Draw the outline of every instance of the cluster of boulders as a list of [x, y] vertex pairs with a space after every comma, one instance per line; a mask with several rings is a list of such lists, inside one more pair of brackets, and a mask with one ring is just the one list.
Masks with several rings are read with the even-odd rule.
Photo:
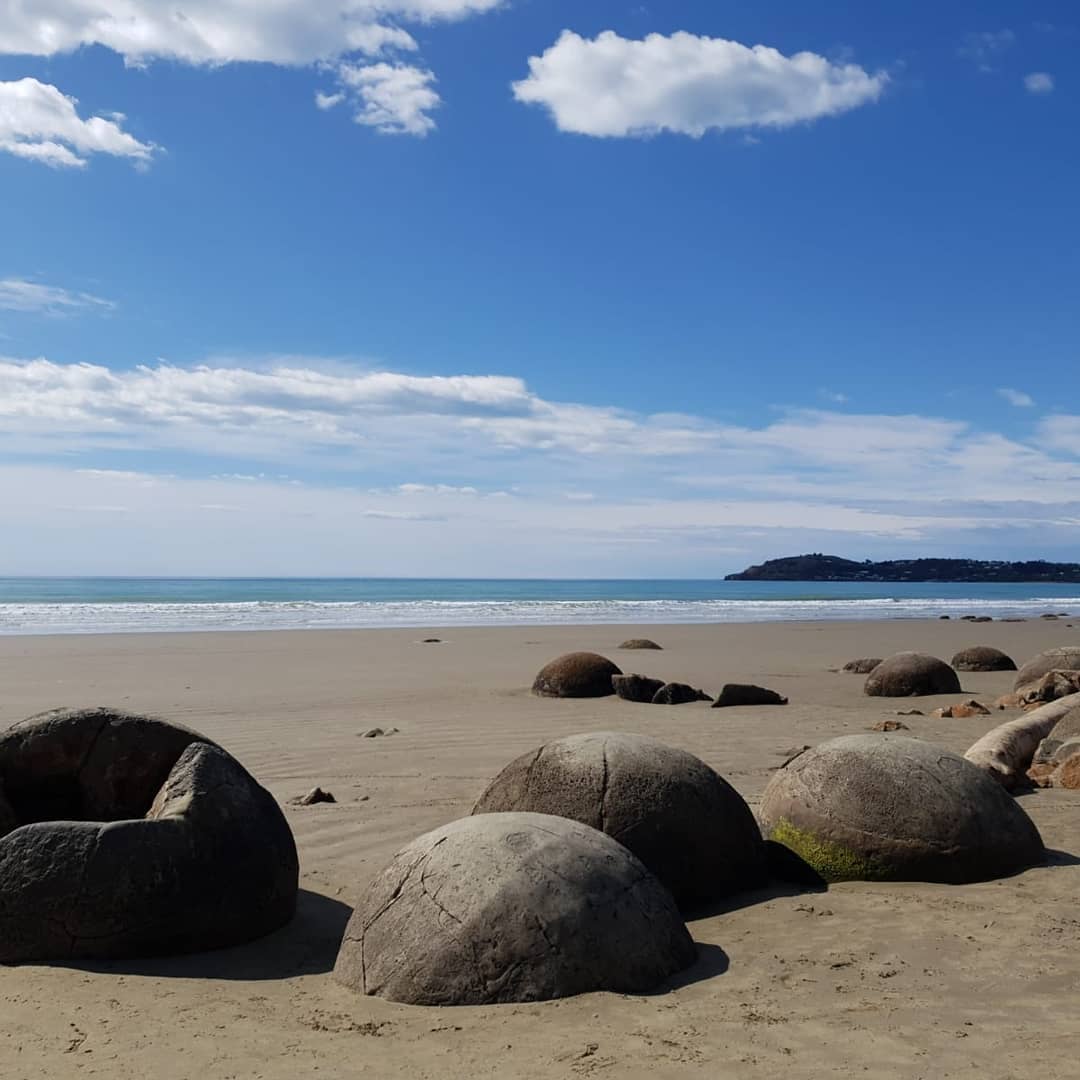
[[[547, 664], [536, 676], [532, 688], [534, 694], [544, 697], [573, 698], [592, 698], [615, 695], [630, 702], [670, 705], [679, 705], [702, 701], [712, 702], [714, 708], [744, 705], [787, 705], [787, 699], [774, 691], [749, 684], [726, 683], [715, 699], [702, 690], [682, 682], [668, 682], [639, 674], [625, 674], [608, 658], [592, 652], [574, 652], [559, 657]], [[622, 648], [659, 649], [655, 643], [639, 640], [623, 643]]]
[[293, 918], [298, 892], [298, 860], [292, 834], [276, 801], [221, 747], [193, 731], [159, 720], [103, 708], [49, 712], [18, 723], [0, 737], [0, 963], [153, 955], [199, 951], [247, 942], [279, 928]]
[[1033, 756], [1031, 765], [1027, 772], [1027, 777], [1039, 787], [1060, 787], [1080, 791], [1080, 704], [1069, 710], [1054, 726], [1048, 735], [1041, 740]]

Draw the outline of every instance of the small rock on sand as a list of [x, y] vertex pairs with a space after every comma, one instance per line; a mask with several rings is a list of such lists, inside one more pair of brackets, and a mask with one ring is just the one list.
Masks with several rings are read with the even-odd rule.
[[384, 729], [379, 727], [375, 727], [367, 730], [361, 734], [361, 737], [369, 739], [374, 738], [391, 736], [399, 732], [399, 728]]
[[939, 708], [933, 711], [930, 715], [936, 718], [968, 718], [991, 714], [991, 710], [974, 700], [969, 701]]
[[298, 805], [307, 806], [323, 803], [336, 803], [336, 797], [330, 792], [325, 790], [320, 787], [315, 787], [306, 794], [293, 801]]
[[873, 726], [870, 730], [878, 732], [890, 732], [910, 730], [909, 726], [898, 720], [884, 720]]
[[769, 689], [749, 684], [725, 684], [720, 694], [714, 703], [713, 708], [737, 706], [773, 705], [788, 705], [788, 699]]

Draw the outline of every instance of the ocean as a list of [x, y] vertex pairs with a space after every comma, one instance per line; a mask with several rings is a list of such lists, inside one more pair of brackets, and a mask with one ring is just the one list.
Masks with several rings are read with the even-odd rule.
[[737, 582], [709, 580], [238, 579], [124, 578], [0, 578], [0, 635], [221, 630], [287, 630], [353, 628], [587, 624], [721, 623], [784, 620], [923, 618], [941, 616], [1035, 617], [1045, 613], [1080, 612], [1080, 585]]

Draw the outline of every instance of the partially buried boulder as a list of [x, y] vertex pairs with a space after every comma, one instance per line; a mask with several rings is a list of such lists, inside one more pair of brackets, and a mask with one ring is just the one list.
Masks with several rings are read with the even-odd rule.
[[725, 684], [720, 694], [713, 704], [713, 708], [740, 706], [784, 705], [788, 704], [788, 699], [769, 689], [749, 684]]
[[1080, 670], [1080, 646], [1067, 646], [1048, 650], [1035, 656], [1021, 667], [1014, 682], [1014, 688], [1018, 690], [1037, 681], [1050, 672], [1056, 670]]
[[662, 651], [662, 646], [649, 639], [638, 638], [640, 639], [630, 639], [625, 641], [619, 645], [619, 649], [626, 650], [649, 650]]
[[657, 692], [665, 685], [663, 681], [636, 674], [612, 676], [612, 682], [616, 695], [621, 699], [639, 703], [651, 703]]
[[843, 668], [843, 672], [858, 674], [869, 674], [882, 662], [882, 658], [860, 658], [847, 662]]
[[679, 705], [703, 701], [712, 701], [711, 697], [703, 691], [683, 683], [674, 682], [664, 684], [657, 690], [652, 699], [652, 704], [671, 705]]
[[199, 734], [165, 722], [106, 709], [56, 711], [22, 721], [0, 737], [0, 962], [109, 958], [200, 951], [245, 942], [273, 931], [292, 919], [297, 898], [298, 862], [292, 835], [277, 803], [229, 754]]
[[938, 658], [914, 652], [902, 652], [887, 658], [870, 673], [864, 687], [865, 694], [872, 696], [895, 697], [923, 696], [961, 692], [959, 678], [954, 670]]
[[539, 696], [565, 698], [593, 698], [613, 695], [614, 691], [612, 677], [623, 673], [613, 662], [598, 654], [589, 652], [575, 652], [561, 656], [547, 664], [537, 675], [532, 687], [533, 693]]
[[976, 646], [958, 652], [951, 661], [951, 665], [956, 671], [974, 672], [1013, 671], [1017, 670], [1015, 661], [1005, 653], [995, 648], [987, 646]]
[[744, 799], [708, 765], [689, 753], [644, 736], [600, 731], [553, 741], [511, 762], [490, 784], [476, 804], [473, 813], [525, 811], [566, 816], [607, 833], [632, 851], [685, 905], [753, 888], [762, 883], [764, 870], [760, 830]]
[[354, 990], [407, 1004], [448, 1006], [540, 1001], [595, 991], [645, 993], [694, 962], [697, 953], [670, 894], [627, 849], [595, 829], [564, 818], [530, 813], [506, 813], [471, 817], [438, 828], [407, 845], [371, 884], [349, 920], [335, 967], [335, 979]]
[[968, 761], [932, 744], [896, 734], [842, 736], [805, 753], [773, 776], [763, 796], [759, 814], [766, 836], [787, 845], [828, 880], [889, 880], [958, 883], [986, 880], [1014, 873], [1042, 861], [1045, 850], [1035, 825], [1001, 785]]

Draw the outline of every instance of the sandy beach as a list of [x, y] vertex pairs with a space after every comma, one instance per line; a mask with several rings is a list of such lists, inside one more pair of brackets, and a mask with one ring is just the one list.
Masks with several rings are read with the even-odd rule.
[[[352, 902], [395, 850], [422, 832], [468, 813], [487, 781], [512, 758], [554, 737], [591, 730], [622, 730], [654, 736], [703, 757], [755, 805], [775, 768], [796, 748], [869, 727], [912, 707], [927, 712], [958, 697], [895, 701], [864, 697], [861, 678], [835, 671], [852, 658], [916, 648], [948, 659], [966, 645], [993, 644], [1022, 662], [1043, 648], [1080, 642], [1080, 621], [1019, 623], [897, 621], [723, 625], [134, 635], [0, 638], [0, 727], [50, 707], [106, 704], [177, 720], [221, 742], [284, 804], [317, 784], [335, 793], [337, 804], [285, 808], [301, 854], [301, 902], [295, 923], [268, 938], [238, 949], [173, 959], [96, 965], [0, 967], [0, 1078], [11, 1080], [97, 1075], [114, 1078], [420, 1077], [822, 1077], [1075, 1077], [1080, 985], [1080, 794], [1052, 789], [1021, 796], [1051, 852], [1050, 864], [1010, 879], [972, 886], [841, 884], [819, 894], [780, 889], [748, 894], [689, 923], [700, 950], [699, 964], [662, 992], [640, 997], [600, 994], [528, 1006], [421, 1010], [359, 996], [337, 985], [329, 974]], [[710, 710], [706, 705], [646, 706], [609, 699], [572, 702], [534, 699], [529, 683], [545, 661], [574, 648], [604, 652], [623, 668], [718, 690], [725, 681], [755, 681], [790, 697], [790, 706]], [[1006, 715], [970, 719], [904, 718], [913, 734], [961, 752]], [[963, 674], [964, 695], [988, 703], [1011, 688], [1012, 673]], [[619, 641], [642, 633], [661, 642], [664, 652], [618, 652]], [[359, 737], [375, 726], [400, 730], [385, 739]]]

